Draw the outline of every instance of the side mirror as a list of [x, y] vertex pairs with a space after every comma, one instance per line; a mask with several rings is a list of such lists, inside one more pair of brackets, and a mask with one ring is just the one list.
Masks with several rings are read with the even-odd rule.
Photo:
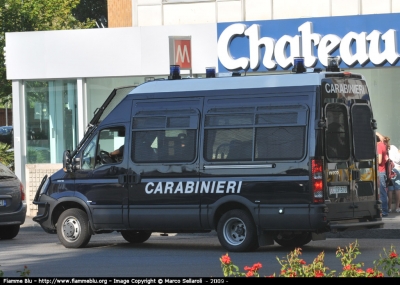
[[70, 150], [65, 150], [63, 153], [63, 168], [64, 172], [72, 172], [71, 165], [71, 159]]
[[81, 164], [80, 166], [81, 159], [78, 157], [77, 157], [73, 159], [74, 163], [73, 167], [72, 165], [73, 170], [80, 170], [81, 168]]

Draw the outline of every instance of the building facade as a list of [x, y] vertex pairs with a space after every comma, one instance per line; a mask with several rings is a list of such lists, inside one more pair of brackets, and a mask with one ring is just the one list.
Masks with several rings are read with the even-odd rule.
[[115, 87], [124, 86], [134, 86], [155, 78], [167, 78], [170, 64], [181, 64], [183, 76], [204, 77], [206, 67], [216, 67], [219, 74], [237, 71], [251, 75], [262, 73], [274, 73], [291, 72], [293, 57], [304, 56], [308, 68], [325, 68], [328, 56], [339, 57], [341, 69], [363, 74], [369, 83], [370, 95], [379, 132], [391, 137], [391, 143], [400, 146], [400, 123], [397, 117], [399, 78], [398, 31], [400, 27], [400, 0], [189, 0], [131, 0], [118, 2], [109, 0], [109, 29], [6, 33], [7, 65], [7, 79], [12, 80], [13, 92], [13, 112], [15, 171], [26, 187], [28, 203], [28, 215], [35, 215], [36, 211], [31, 202], [42, 177], [61, 168], [62, 154], [65, 149], [74, 149], [81, 139], [92, 116]]

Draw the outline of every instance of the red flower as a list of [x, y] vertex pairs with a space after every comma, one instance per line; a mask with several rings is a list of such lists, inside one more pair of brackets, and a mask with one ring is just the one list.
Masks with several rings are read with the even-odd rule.
[[389, 256], [391, 259], [399, 257], [398, 256], [396, 252], [395, 252], [391, 252]]
[[369, 268], [365, 271], [369, 274], [374, 274], [374, 270], [371, 268]]
[[246, 277], [252, 277], [254, 275], [253, 271], [248, 271], [246, 275]]
[[285, 274], [286, 272], [286, 270], [281, 270], [281, 275]]
[[318, 271], [315, 271], [315, 277], [324, 277], [324, 272], [320, 270], [316, 270]]
[[244, 270], [248, 271], [252, 271], [252, 268], [248, 266], [246, 266], [245, 265]]
[[358, 269], [357, 272], [358, 273], [362, 273], [365, 272], [361, 269]]
[[343, 270], [351, 270], [351, 265], [350, 264], [345, 266], [344, 265]]
[[304, 265], [305, 264], [307, 263], [302, 259], [301, 260], [300, 258], [299, 263]]
[[274, 278], [275, 277], [274, 274], [272, 274], [268, 276], [265, 277], [270, 278]]
[[221, 261], [222, 263], [227, 265], [231, 263], [231, 260], [229, 256], [228, 255], [227, 253], [225, 256], [224, 254], [221, 258]]
[[260, 263], [256, 263], [256, 265], [255, 263], [251, 269], [252, 271], [256, 271], [260, 269], [261, 267], [262, 269], [262, 264]]

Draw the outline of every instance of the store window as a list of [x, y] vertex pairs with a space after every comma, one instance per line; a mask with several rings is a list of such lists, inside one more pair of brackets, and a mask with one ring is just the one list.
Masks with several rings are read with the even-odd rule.
[[26, 155], [28, 164], [45, 163], [61, 163], [63, 150], [72, 150], [76, 147], [78, 126], [77, 117], [76, 92], [76, 80], [54, 80], [52, 81], [26, 81], [25, 86], [26, 122], [25, 126], [26, 134]]

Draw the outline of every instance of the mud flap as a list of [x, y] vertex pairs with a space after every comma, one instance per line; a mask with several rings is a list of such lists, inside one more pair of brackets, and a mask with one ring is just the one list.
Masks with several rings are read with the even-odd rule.
[[312, 239], [313, 241], [322, 240], [326, 240], [326, 233], [322, 233], [318, 234], [316, 233], [312, 233]]
[[274, 235], [270, 232], [264, 231], [260, 231], [259, 229], [258, 234], [258, 240], [259, 246], [274, 245]]

